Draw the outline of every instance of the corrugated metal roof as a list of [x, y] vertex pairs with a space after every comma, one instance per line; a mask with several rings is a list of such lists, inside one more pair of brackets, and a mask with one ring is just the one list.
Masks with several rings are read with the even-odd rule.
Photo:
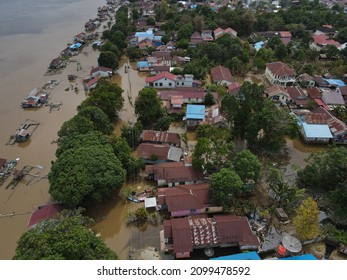
[[205, 105], [198, 105], [188, 104], [187, 107], [186, 114], [186, 118], [189, 119], [195, 119], [204, 120], [205, 118]]
[[303, 128], [306, 136], [309, 138], [333, 138], [328, 125], [324, 124], [308, 124], [304, 122], [303, 124]]

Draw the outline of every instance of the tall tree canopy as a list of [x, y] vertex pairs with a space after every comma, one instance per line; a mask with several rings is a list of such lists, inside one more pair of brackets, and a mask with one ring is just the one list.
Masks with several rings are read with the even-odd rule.
[[126, 178], [126, 172], [110, 146], [91, 146], [83, 147], [75, 149], [70, 149], [60, 155], [58, 159], [53, 164], [48, 177], [50, 184], [49, 192], [54, 200], [66, 203], [75, 206], [83, 206], [104, 200], [110, 195], [111, 191], [122, 186]]
[[234, 169], [243, 181], [245, 183], [250, 180], [257, 181], [260, 179], [261, 175], [261, 165], [257, 157], [248, 150], [243, 150], [239, 152], [238, 152], [233, 159], [233, 165]]
[[163, 112], [162, 103], [158, 95], [156, 90], [152, 88], [143, 88], [139, 93], [139, 95], [135, 102], [135, 112], [138, 117], [138, 119], [142, 124], [144, 128], [150, 128], [163, 117], [164, 113]]
[[244, 189], [244, 184], [239, 176], [235, 171], [226, 168], [222, 168], [221, 170], [215, 173], [210, 176], [210, 189], [212, 196], [212, 202], [216, 205], [221, 206], [225, 209], [229, 209], [231, 206], [233, 201], [235, 201], [236, 196], [240, 194]]
[[107, 247], [101, 238], [97, 237], [92, 231], [87, 228], [92, 224], [92, 220], [84, 216], [78, 211], [71, 212], [65, 210], [59, 214], [56, 219], [48, 219], [41, 222], [31, 229], [22, 235], [18, 242], [14, 259], [17, 260], [114, 260], [118, 258], [116, 254]]
[[114, 121], [118, 118], [118, 114], [119, 110], [123, 107], [124, 100], [122, 96], [123, 89], [116, 84], [112, 83], [105, 79], [100, 79], [95, 89], [93, 89], [88, 97], [81, 104], [78, 108], [79, 111], [84, 108], [92, 106], [92, 107], [96, 107], [102, 110], [109, 117], [110, 121]]
[[295, 120], [286, 112], [282, 110], [278, 110], [274, 104], [269, 100], [263, 97], [264, 91], [264, 87], [248, 82], [244, 82], [237, 97], [227, 95], [222, 100], [221, 108], [232, 130], [233, 137], [247, 142], [248, 148], [254, 152], [260, 153], [277, 152], [285, 146], [285, 136], [295, 137], [297, 134], [297, 126]]

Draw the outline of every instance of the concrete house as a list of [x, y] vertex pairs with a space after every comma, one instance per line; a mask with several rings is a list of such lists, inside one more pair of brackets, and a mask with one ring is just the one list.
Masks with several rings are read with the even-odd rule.
[[295, 70], [284, 63], [279, 61], [280, 62], [276, 62], [268, 63], [266, 65], [265, 75], [271, 84], [278, 85], [285, 87], [293, 85], [296, 81], [295, 76], [296, 73]]
[[111, 77], [113, 73], [113, 70], [110, 68], [102, 66], [99, 66], [92, 69], [90, 75], [94, 77]]
[[210, 203], [209, 183], [203, 183], [201, 184], [185, 185], [181, 185], [174, 188], [158, 188], [157, 201], [158, 208], [162, 210], [166, 210], [171, 213], [171, 217], [181, 217], [191, 215], [201, 214], [206, 213], [213, 213], [222, 212], [222, 207], [218, 207], [214, 206]]
[[176, 86], [176, 77], [175, 75], [168, 72], [163, 72], [155, 76], [150, 77], [146, 77], [146, 81], [145, 79], [146, 85], [147, 87], [162, 88], [169, 88], [174, 89]]
[[334, 40], [329, 38], [328, 36], [324, 34], [319, 34], [321, 35], [313, 35], [313, 42], [311, 42], [310, 47], [311, 49], [316, 51], [319, 52], [323, 52], [325, 51], [327, 46], [331, 45], [337, 47], [335, 48], [339, 48], [341, 45], [340, 43]]
[[184, 120], [186, 122], [187, 126], [187, 128], [194, 128], [198, 126], [201, 122], [205, 121], [205, 105], [201, 105], [189, 104], [187, 105], [186, 114]]
[[276, 103], [283, 105], [286, 105], [291, 99], [286, 89], [281, 86], [277, 85], [273, 85], [266, 89], [266, 93], [269, 99]]
[[232, 75], [229, 69], [229, 68], [220, 65], [212, 68], [211, 69], [211, 77], [213, 82], [219, 84], [228, 86], [229, 85], [233, 82], [232, 79]]

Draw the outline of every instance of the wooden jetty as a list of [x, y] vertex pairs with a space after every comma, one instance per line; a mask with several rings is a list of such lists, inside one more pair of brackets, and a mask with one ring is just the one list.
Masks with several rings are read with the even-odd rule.
[[17, 186], [20, 181], [33, 169], [35, 168], [34, 166], [26, 165], [20, 170], [15, 170], [13, 174], [13, 178], [6, 187], [6, 189], [10, 188], [13, 189]]
[[31, 136], [35, 130], [36, 130], [40, 123], [33, 120], [27, 119], [26, 120], [16, 132], [16, 133], [10, 136], [9, 141], [5, 144], [8, 145], [13, 145], [18, 142], [24, 142], [28, 140]]

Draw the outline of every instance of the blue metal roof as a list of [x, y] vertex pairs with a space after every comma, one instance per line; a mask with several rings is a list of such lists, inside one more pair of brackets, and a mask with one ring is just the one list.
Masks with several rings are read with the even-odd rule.
[[317, 260], [317, 258], [311, 254], [304, 254], [306, 255], [293, 256], [291, 257], [281, 258], [278, 260]]
[[150, 63], [147, 61], [138, 61], [137, 63], [137, 67], [143, 68], [148, 67], [150, 67]]
[[328, 125], [324, 124], [307, 124], [305, 121], [302, 125], [306, 136], [309, 138], [333, 138], [333, 137], [330, 130]]
[[82, 44], [78, 42], [79, 43], [76, 43], [70, 46], [70, 49], [77, 49], [81, 47], [82, 45]]
[[189, 119], [197, 119], [204, 120], [205, 118], [205, 105], [197, 105], [189, 104], [187, 105], [186, 114], [186, 118]]
[[261, 259], [257, 253], [258, 252], [253, 251], [251, 252], [241, 253], [237, 254], [220, 257], [214, 258], [210, 260], [261, 260]]
[[264, 42], [262, 41], [258, 41], [260, 42], [256, 42], [254, 45], [255, 50], [256, 48], [256, 51], [260, 50], [264, 44]]
[[345, 84], [342, 80], [338, 79], [323, 79], [329, 83], [329, 85], [338, 85], [336, 86], [341, 87], [345, 86]]

